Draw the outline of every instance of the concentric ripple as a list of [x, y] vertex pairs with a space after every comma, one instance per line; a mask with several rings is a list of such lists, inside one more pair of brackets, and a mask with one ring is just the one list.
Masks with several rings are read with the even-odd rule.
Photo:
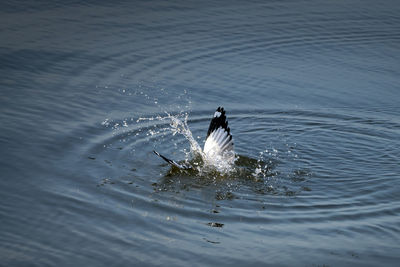
[[[246, 111], [235, 110], [228, 114], [238, 156], [238, 166], [252, 171], [246, 174], [239, 172], [225, 178], [214, 174], [198, 176], [185, 172], [173, 170], [152, 153], [153, 147], [178, 160], [185, 160], [191, 146], [184, 136], [172, 134], [169, 118], [156, 115], [140, 118], [106, 120], [101, 124], [105, 129], [104, 134], [92, 139], [97, 141], [84, 148], [78, 158], [84, 164], [92, 183], [98, 187], [98, 194], [102, 194], [106, 202], [117, 204], [123, 209], [128, 209], [134, 204], [134, 211], [166, 221], [175, 221], [176, 229], [181, 235], [192, 229], [209, 232], [202, 226], [235, 227], [237, 218], [246, 222], [249, 229], [271, 225], [282, 228], [286, 225], [301, 229], [305, 233], [316, 234], [320, 231], [337, 231], [339, 225], [341, 234], [348, 238], [371, 231], [379, 231], [385, 239], [395, 235], [395, 215], [400, 211], [392, 204], [400, 200], [395, 196], [396, 189], [393, 170], [398, 168], [395, 158], [399, 156], [396, 146], [390, 147], [393, 135], [400, 126], [397, 122], [386, 121], [383, 128], [378, 124], [386, 119], [373, 113], [366, 117], [355, 114], [325, 111], [289, 110], [268, 110]], [[194, 135], [203, 140], [200, 134], [207, 128], [209, 114], [203, 111], [190, 113], [188, 124]], [[368, 222], [370, 218], [378, 222], [385, 222], [385, 227], [372, 229]], [[142, 225], [140, 232], [149, 234], [154, 231], [154, 226]], [[287, 229], [280, 235], [294, 233]], [[224, 236], [217, 235], [220, 243]], [[359, 165], [355, 172], [351, 166]], [[101, 168], [101, 175], [94, 175]], [[179, 235], [175, 239], [185, 238]], [[392, 130], [386, 126], [391, 125]]]
[[[106, 119], [95, 126], [79, 131], [95, 133], [91, 138], [92, 142], [80, 148], [76, 159], [66, 158], [73, 165], [86, 172], [78, 175], [87, 177], [86, 183], [90, 185], [77, 197], [87, 205], [102, 206], [98, 219], [111, 211], [115, 220], [125, 220], [130, 217], [134, 222], [134, 231], [110, 226], [113, 232], [103, 232], [105, 236], [116, 236], [128, 244], [153, 244], [161, 255], [167, 251], [166, 245], [183, 242], [189, 247], [180, 249], [179, 256], [188, 255], [194, 250], [204, 246], [203, 242], [223, 248], [230, 245], [237, 235], [246, 233], [246, 237], [241, 238], [241, 245], [251, 247], [264, 242], [260, 235], [266, 235], [275, 250], [281, 240], [290, 237], [292, 249], [300, 251], [311, 248], [307, 244], [316, 238], [335, 241], [321, 244], [318, 250], [327, 257], [331, 252], [346, 255], [358, 255], [352, 247], [341, 245], [342, 239], [352, 244], [352, 240], [373, 234], [377, 238], [387, 243], [396, 242], [398, 205], [400, 199], [396, 194], [398, 186], [397, 175], [398, 141], [394, 139], [398, 134], [399, 123], [390, 119], [388, 115], [371, 111], [355, 112], [348, 110], [231, 110], [228, 115], [238, 157], [237, 164], [238, 171], [228, 176], [222, 176], [217, 173], [196, 174], [172, 169], [151, 152], [154, 148], [177, 160], [187, 160], [190, 155], [190, 144], [184, 135], [174, 134], [170, 115], [160, 114], [151, 114], [138, 117]], [[188, 117], [188, 126], [201, 146], [210, 117], [209, 111], [192, 111], [173, 115], [175, 119]], [[189, 242], [194, 236], [200, 237], [196, 243]], [[230, 260], [239, 258], [229, 254]], [[136, 247], [135, 251], [145, 252]]]

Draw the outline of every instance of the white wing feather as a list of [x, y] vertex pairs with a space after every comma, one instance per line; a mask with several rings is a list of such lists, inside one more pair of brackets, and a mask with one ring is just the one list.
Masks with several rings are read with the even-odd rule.
[[229, 134], [226, 130], [221, 127], [211, 133], [207, 139], [205, 143], [203, 151], [206, 155], [210, 156], [218, 154], [222, 155], [225, 151], [229, 151], [233, 150], [233, 142]]

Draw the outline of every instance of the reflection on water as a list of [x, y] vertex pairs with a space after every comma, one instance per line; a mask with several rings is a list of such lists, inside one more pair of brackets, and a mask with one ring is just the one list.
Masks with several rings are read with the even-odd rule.
[[[306, 1], [231, 1], [215, 3], [182, 1], [86, 2], [41, 1], [33, 3], [0, 2], [0, 116], [1, 220], [0, 265], [10, 266], [29, 265], [107, 266], [114, 265], [187, 265], [187, 260], [205, 265], [282, 265], [397, 266], [399, 259], [399, 175], [400, 141], [399, 77], [400, 5], [395, 1]], [[228, 174], [203, 169], [191, 152], [202, 147], [211, 115], [217, 106], [225, 106], [234, 140], [237, 157], [233, 171]], [[172, 169], [152, 153], [154, 149], [174, 159], [199, 164], [196, 172]], [[186, 128], [170, 128], [173, 117], [186, 123]]]

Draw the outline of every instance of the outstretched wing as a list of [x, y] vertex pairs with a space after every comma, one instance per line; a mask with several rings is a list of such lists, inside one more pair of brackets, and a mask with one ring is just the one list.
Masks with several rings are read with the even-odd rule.
[[221, 154], [226, 151], [233, 151], [233, 143], [232, 136], [230, 133], [230, 129], [228, 126], [227, 118], [226, 117], [224, 108], [218, 107], [210, 123], [209, 129], [208, 129], [206, 141], [203, 149], [204, 153], [208, 155], [215, 154]]
[[169, 159], [162, 155], [157, 152], [158, 151], [153, 150], [154, 153], [163, 159], [170, 164], [180, 169], [183, 169], [186, 170], [191, 168], [184, 165], [182, 165], [178, 163], [173, 160]]

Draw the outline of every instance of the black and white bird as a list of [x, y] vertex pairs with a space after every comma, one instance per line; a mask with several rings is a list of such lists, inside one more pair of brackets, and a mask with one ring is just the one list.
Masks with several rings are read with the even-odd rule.
[[[222, 170], [229, 168], [235, 160], [234, 145], [232, 137], [226, 116], [225, 111], [223, 107], [218, 107], [214, 114], [209, 126], [206, 139], [203, 150], [201, 153], [201, 155], [205, 164], [214, 166]], [[176, 161], [167, 158], [156, 151], [152, 151], [163, 159], [170, 164], [180, 169], [191, 169], [192, 167], [177, 163]]]

